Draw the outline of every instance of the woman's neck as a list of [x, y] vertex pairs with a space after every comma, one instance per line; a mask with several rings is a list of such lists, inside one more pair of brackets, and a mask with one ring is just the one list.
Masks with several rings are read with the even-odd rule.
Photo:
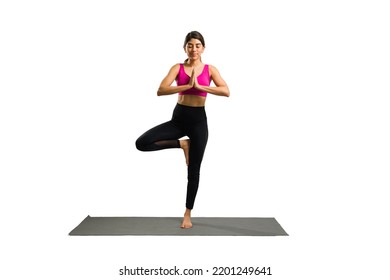
[[186, 64], [192, 67], [196, 67], [200, 65], [202, 65], [202, 63], [200, 59], [193, 60], [189, 59], [187, 59]]

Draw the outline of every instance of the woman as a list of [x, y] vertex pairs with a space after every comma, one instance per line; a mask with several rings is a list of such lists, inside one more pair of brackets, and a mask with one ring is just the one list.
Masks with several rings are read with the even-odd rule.
[[[207, 117], [205, 111], [205, 104], [207, 93], [228, 97], [230, 93], [227, 85], [215, 67], [202, 63], [201, 56], [205, 48], [205, 42], [203, 37], [198, 31], [193, 31], [187, 34], [184, 44], [184, 50], [188, 57], [184, 63], [179, 63], [172, 66], [167, 75], [162, 81], [158, 89], [157, 94], [159, 96], [169, 95], [178, 93], [178, 100], [171, 120], [155, 127], [149, 130], [139, 137], [136, 142], [137, 149], [144, 151], [153, 151], [171, 148], [181, 148], [184, 152], [186, 163], [188, 167], [188, 177], [186, 207], [184, 217], [181, 224], [181, 228], [192, 228], [191, 214], [198, 188], [200, 169], [208, 137]], [[187, 135], [189, 139], [179, 139]], [[215, 86], [209, 86], [212, 80]], [[172, 85], [175, 80], [177, 85]]]

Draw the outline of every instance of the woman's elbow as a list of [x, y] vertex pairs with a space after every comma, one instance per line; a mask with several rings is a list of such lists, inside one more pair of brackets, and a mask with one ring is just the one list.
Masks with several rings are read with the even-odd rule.
[[170, 94], [169, 91], [169, 87], [164, 86], [160, 86], [157, 91], [157, 96], [161, 96]]

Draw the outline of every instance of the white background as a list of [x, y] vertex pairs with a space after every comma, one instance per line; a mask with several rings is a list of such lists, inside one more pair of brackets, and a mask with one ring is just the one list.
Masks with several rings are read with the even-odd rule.
[[[0, 76], [1, 258], [1, 279], [120, 279], [119, 270], [122, 266], [201, 268], [211, 270], [213, 266], [271, 266], [273, 274], [270, 279], [388, 279], [390, 274], [386, 266], [389, 255], [388, 197], [390, 158], [389, 108], [390, 46], [389, 34], [390, 12], [384, 1], [77, 1], [2, 1], [0, 5]], [[170, 119], [177, 96], [156, 97], [157, 87], [172, 65], [186, 58], [182, 47], [185, 35], [192, 30], [199, 30], [207, 41], [203, 61], [216, 66], [230, 87], [231, 98], [209, 96], [206, 105], [210, 134], [202, 169], [200, 187], [193, 216], [259, 217], [275, 217], [288, 233], [288, 237], [72, 237], [67, 234], [87, 216], [181, 216], [184, 211], [186, 169], [182, 152], [178, 149], [145, 154], [137, 151], [134, 144], [137, 137], [151, 127]], [[260, 277], [241, 277], [239, 279], [256, 279]]]

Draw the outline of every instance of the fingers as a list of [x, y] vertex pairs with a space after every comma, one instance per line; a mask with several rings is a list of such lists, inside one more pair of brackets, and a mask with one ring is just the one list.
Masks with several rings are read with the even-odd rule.
[[192, 68], [191, 75], [189, 83], [192, 88], [195, 84], [195, 79], [196, 81], [195, 76], [195, 70], [196, 69]]
[[198, 81], [195, 73], [195, 69], [193, 67], [193, 71], [192, 74], [194, 82], [193, 85], [195, 87], [199, 86], [198, 85]]

